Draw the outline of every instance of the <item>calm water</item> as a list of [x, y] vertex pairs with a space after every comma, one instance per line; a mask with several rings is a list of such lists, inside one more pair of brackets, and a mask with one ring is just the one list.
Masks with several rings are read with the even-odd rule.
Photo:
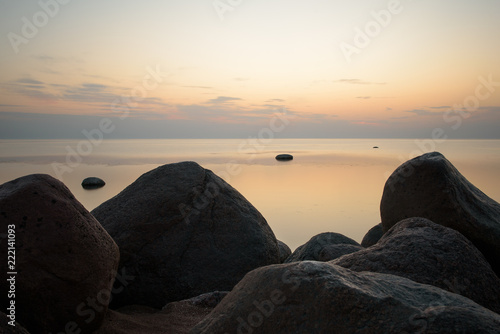
[[[495, 200], [500, 202], [500, 140], [449, 140], [440, 144], [427, 143], [425, 147], [412, 140], [364, 139], [282, 139], [263, 142], [237, 139], [218, 140], [118, 140], [93, 143], [73, 140], [0, 140], [0, 184], [30, 173], [47, 173], [62, 180], [89, 211], [118, 193], [142, 174], [162, 164], [191, 160], [197, 162], [222, 177], [243, 194], [266, 218], [278, 238], [294, 249], [316, 234], [329, 231], [342, 233], [360, 242], [367, 230], [380, 222], [379, 205], [384, 184], [389, 175], [404, 161], [425, 151], [436, 150], [444, 154], [470, 181]], [[83, 190], [80, 186], [82, 179], [89, 176], [103, 177], [107, 184], [104, 188], [90, 191]], [[273, 158], [279, 153], [292, 153], [296, 159], [289, 162], [278, 162]]]

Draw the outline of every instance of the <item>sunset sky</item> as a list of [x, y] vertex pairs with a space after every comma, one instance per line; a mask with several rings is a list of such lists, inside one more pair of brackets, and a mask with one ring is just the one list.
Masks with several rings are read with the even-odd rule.
[[245, 137], [254, 135], [271, 124], [277, 113], [287, 117], [286, 127], [275, 133], [277, 137], [429, 137], [437, 127], [449, 138], [500, 138], [500, 1], [496, 0], [366, 0], [350, 1], [328, 0], [154, 0], [134, 1], [23, 0], [0, 2], [0, 138], [81, 138], [83, 130], [98, 129], [103, 119], [111, 121], [113, 130], [105, 134], [109, 138], [170, 138]]

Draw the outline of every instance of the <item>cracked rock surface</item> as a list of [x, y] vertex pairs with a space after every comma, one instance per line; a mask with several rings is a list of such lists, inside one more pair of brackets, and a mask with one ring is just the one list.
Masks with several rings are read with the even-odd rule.
[[119, 194], [92, 211], [94, 215], [118, 244], [121, 253], [120, 270], [125, 268], [127, 275], [135, 276], [113, 300], [112, 307], [137, 304], [160, 308], [169, 302], [190, 298], [207, 292], [230, 290], [247, 272], [262, 266], [279, 263], [279, 252], [277, 240], [263, 216], [236, 190], [212, 172], [203, 168], [193, 161], [165, 165], [144, 174]]

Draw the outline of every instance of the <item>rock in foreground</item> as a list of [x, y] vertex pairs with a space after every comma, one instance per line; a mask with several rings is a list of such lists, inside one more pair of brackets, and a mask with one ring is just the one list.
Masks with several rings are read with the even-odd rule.
[[[33, 333], [65, 332], [68, 327], [83, 333], [90, 333], [99, 327], [106, 312], [119, 260], [119, 254], [117, 246], [95, 218], [78, 202], [64, 184], [48, 175], [37, 174], [27, 176], [11, 181], [0, 186], [0, 225], [3, 231], [7, 232], [7, 227], [15, 231], [16, 262], [14, 267], [17, 272], [15, 283], [16, 320]], [[0, 270], [4, 273], [12, 270], [7, 270], [7, 247], [2, 247], [0, 253], [5, 260], [0, 262]], [[0, 291], [9, 291], [5, 278], [0, 283]], [[2, 297], [2, 306], [7, 305], [7, 292]], [[96, 308], [89, 306], [89, 299], [94, 301]]]
[[366, 333], [474, 333], [500, 333], [500, 316], [462, 296], [396, 276], [367, 272], [357, 273], [329, 263], [304, 261], [290, 264], [275, 265], [257, 269], [249, 273], [222, 301], [210, 314], [193, 329], [191, 333], [221, 334], [226, 333], [276, 333], [335, 333], [339, 334]]
[[415, 158], [398, 167], [386, 182], [381, 203], [381, 217], [384, 231], [388, 230], [398, 222], [404, 219], [412, 217], [422, 217], [447, 227], [457, 230], [469, 239], [485, 256], [497, 274], [500, 275], [500, 204], [490, 198], [473, 185], [440, 153], [432, 152]]
[[[361, 246], [356, 241], [341, 234], [337, 233], [330, 232], [326, 232], [320, 234], [313, 237], [305, 244], [298, 247], [287, 259], [284, 263], [289, 263], [297, 261], [304, 261], [309, 260], [320, 261], [321, 256], [320, 255], [324, 248], [328, 246], [335, 245], [342, 245], [340, 244], [348, 245]], [[328, 258], [329, 261], [333, 258]], [[323, 255], [323, 260], [325, 257]]]
[[276, 238], [262, 215], [238, 192], [215, 174], [193, 162], [185, 162], [162, 166], [143, 175], [119, 194], [91, 212], [99, 220], [120, 247], [121, 256], [120, 267], [136, 278], [113, 299], [113, 307], [128, 305], [143, 305], [160, 308], [170, 301], [182, 300], [212, 291], [229, 291], [247, 272], [262, 266], [279, 263], [279, 252]]
[[366, 271], [389, 274], [405, 277], [419, 283], [432, 285], [466, 297], [485, 307], [497, 313], [500, 313], [500, 280], [495, 274], [484, 257], [469, 240], [455, 230], [441, 226], [423, 218], [409, 218], [398, 223], [388, 231], [376, 245], [352, 254], [346, 255], [331, 262], [332, 263], [358, 272]]

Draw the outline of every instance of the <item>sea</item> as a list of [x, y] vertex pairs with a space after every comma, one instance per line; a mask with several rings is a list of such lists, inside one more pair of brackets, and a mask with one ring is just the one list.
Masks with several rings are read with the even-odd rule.
[[[278, 239], [286, 243], [293, 250], [317, 234], [324, 232], [337, 232], [360, 242], [369, 229], [380, 222], [380, 202], [386, 180], [399, 165], [416, 156], [432, 151], [441, 152], [472, 183], [490, 197], [500, 202], [500, 140], [442, 140], [438, 142], [428, 139], [249, 139], [163, 139], [151, 140], [0, 140], [0, 184], [28, 174], [45, 173], [60, 179], [89, 211], [116, 195], [143, 174], [161, 165], [184, 161], [194, 161], [223, 178], [236, 189], [262, 213]], [[81, 185], [83, 179], [91, 176], [102, 178], [106, 183], [104, 188], [86, 191]], [[291, 153], [295, 159], [285, 162], [275, 160], [276, 154]]]

